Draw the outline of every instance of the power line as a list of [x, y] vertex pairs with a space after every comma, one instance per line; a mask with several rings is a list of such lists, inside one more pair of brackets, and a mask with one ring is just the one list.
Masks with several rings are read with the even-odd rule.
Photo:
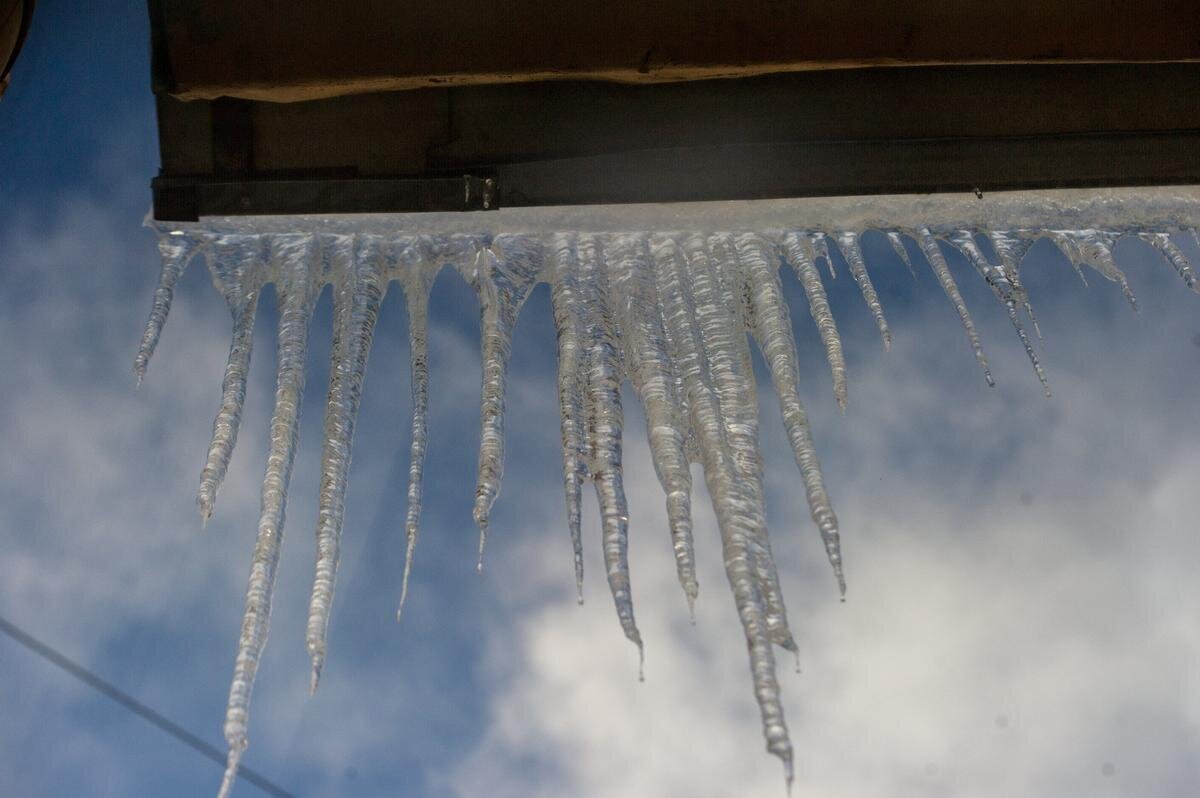
[[[0, 631], [41, 657], [192, 748], [224, 768], [226, 761], [226, 754], [185, 729], [69, 658], [47, 644], [37, 639], [0, 615]], [[292, 794], [250, 768], [241, 766], [237, 775], [265, 792], [278, 798], [295, 798]]]

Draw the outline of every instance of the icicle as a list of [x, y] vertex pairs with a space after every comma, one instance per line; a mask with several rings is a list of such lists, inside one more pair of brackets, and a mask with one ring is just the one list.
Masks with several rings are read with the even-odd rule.
[[958, 230], [948, 236], [949, 243], [961, 252], [985, 280], [998, 300], [1005, 306], [1008, 317], [1015, 330], [1047, 398], [1052, 396], [1045, 373], [1024, 328], [1021, 324], [1016, 309], [1017, 294], [1005, 271], [999, 266], [993, 265], [983, 253], [975, 239], [973, 232], [968, 230]]
[[823, 258], [832, 279], [836, 280], [837, 277], [833, 259], [828, 244], [828, 237], [823, 233], [809, 233], [808, 238], [811, 249], [811, 258], [814, 263]]
[[317, 533], [317, 558], [306, 632], [307, 649], [312, 661], [311, 690], [315, 692], [324, 665], [329, 617], [340, 556], [340, 544], [345, 508], [345, 497], [354, 431], [360, 401], [363, 379], [385, 283], [381, 274], [379, 244], [372, 236], [340, 236], [332, 236], [328, 245], [334, 292], [334, 325], [329, 388], [325, 416]]
[[738, 474], [736, 486], [760, 591], [765, 606], [767, 627], [772, 640], [790, 651], [798, 651], [789, 629], [776, 566], [771, 550], [765, 515], [765, 504], [758, 433], [757, 396], [747, 335], [752, 328], [749, 286], [732, 235], [718, 234], [705, 239], [700, 236], [689, 236], [683, 239], [704, 356], [717, 396], [724, 428], [725, 443]]
[[1042, 334], [1027, 292], [1019, 278], [1019, 269], [1025, 255], [1034, 242], [1032, 238], [1005, 231], [993, 231], [987, 235], [1001, 263], [998, 267], [1007, 278], [1019, 300], [1022, 304], [1039, 340], [1042, 340]]
[[272, 261], [278, 268], [277, 294], [279, 307], [277, 385], [274, 411], [270, 426], [270, 450], [262, 486], [261, 510], [240, 636], [225, 718], [224, 734], [229, 747], [229, 759], [220, 794], [227, 795], [232, 786], [241, 756], [248, 744], [247, 728], [250, 701], [259, 662], [267, 641], [276, 573], [282, 540], [287, 496], [298, 437], [298, 425], [304, 387], [309, 324], [320, 284], [319, 277], [311, 268], [314, 243], [312, 235], [282, 235], [272, 239]]
[[644, 408], [648, 440], [657, 477], [665, 492], [667, 513], [678, 578], [687, 599], [690, 616], [694, 619], [694, 603], [698, 594], [691, 516], [691, 478], [685, 444], [687, 425], [666, 336], [658, 309], [658, 299], [646, 239], [624, 235], [611, 242], [608, 261], [626, 356], [627, 370], [634, 389]]
[[919, 244], [944, 291], [954, 306], [959, 316], [976, 358], [983, 370], [987, 384], [993, 388], [995, 384], [987, 363], [978, 334], [965, 303], [951, 274], [947, 263], [937, 241], [927, 228], [921, 228], [916, 235]]
[[737, 488], [738, 472], [724, 440], [725, 428], [716, 395], [704, 360], [696, 306], [691, 297], [691, 282], [687, 262], [675, 240], [656, 236], [652, 244], [656, 280], [664, 321], [674, 348], [674, 358], [688, 395], [692, 424], [704, 468], [705, 478], [720, 528], [725, 566], [748, 644], [756, 699], [759, 705], [768, 750], [782, 759], [790, 783], [792, 768], [792, 752], [781, 705], [763, 598], [760, 593], [753, 550], [740, 511], [745, 509]]
[[886, 236], [893, 249], [907, 268], [914, 281], [916, 278], [916, 272], [912, 264], [911, 258], [905, 245], [903, 239], [903, 234], [899, 231], [887, 231]]
[[169, 315], [175, 286], [198, 249], [198, 239], [184, 234], [167, 234], [159, 238], [158, 247], [162, 262], [159, 282], [154, 292], [151, 310], [148, 317], [133, 368], [138, 386], [142, 383], [149, 363], [154, 353], [162, 330]]
[[1045, 234], [1064, 255], [1085, 287], [1090, 287], [1083, 271], [1083, 258], [1074, 239], [1066, 231], [1048, 230]]
[[780, 405], [786, 432], [804, 483], [811, 515], [820, 533], [841, 594], [846, 594], [837, 518], [828, 497], [810, 431], [807, 415], [799, 396], [798, 385], [799, 362], [789, 312], [783, 297], [778, 274], [777, 257], [768, 243], [756, 234], [743, 234], [738, 237], [738, 250], [747, 269], [754, 311], [755, 326], [752, 331], [771, 374]]
[[626, 637], [638, 647], [640, 661], [644, 645], [634, 617], [628, 559], [628, 510], [623, 488], [622, 447], [623, 416], [620, 395], [622, 367], [602, 257], [594, 238], [585, 237], [579, 241], [579, 285], [584, 314], [584, 388], [583, 392], [588, 466], [599, 504], [603, 549], [608, 581], [622, 628]]
[[1172, 240], [1169, 233], [1142, 233], [1140, 237], [1159, 250], [1171, 265], [1190, 290], [1200, 293], [1200, 287], [1197, 283], [1197, 277], [1186, 256]]
[[481, 302], [481, 348], [482, 370], [481, 407], [481, 437], [478, 475], [473, 514], [480, 531], [478, 570], [482, 571], [483, 556], [487, 538], [489, 513], [499, 493], [503, 472], [504, 450], [503, 428], [506, 380], [513, 330], [520, 310], [537, 282], [541, 260], [541, 245], [537, 240], [515, 235], [497, 236], [491, 248], [482, 250], [475, 264], [472, 280]]
[[833, 380], [835, 397], [840, 408], [845, 411], [848, 397], [845, 362], [841, 342], [820, 277], [814, 265], [811, 244], [802, 234], [789, 233], [784, 236], [783, 243], [785, 254], [803, 287], [809, 302], [810, 312], [819, 332], [826, 354]]
[[857, 234], [851, 231], [837, 233], [836, 242], [849, 266], [851, 272], [878, 327], [885, 349], [890, 350], [892, 336], [876, 291], [869, 277]]
[[259, 292], [266, 276], [263, 247], [265, 236], [237, 235], [216, 240], [210, 252], [210, 265], [214, 281], [225, 297], [233, 317], [233, 334], [223, 381], [221, 406], [214, 421], [212, 438], [198, 493], [197, 502], [203, 521], [207, 522], [213, 512], [217, 493], [224, 479], [237, 439], [244, 402], [253, 341], [253, 331]]
[[405, 249], [400, 265], [401, 277], [409, 323], [411, 392], [412, 398], [410, 460], [406, 519], [405, 523], [406, 549], [400, 596], [397, 611], [397, 622], [401, 618], [407, 597], [422, 509], [423, 473], [427, 442], [428, 385], [427, 314], [429, 295], [438, 270], [436, 263], [431, 263], [427, 253], [414, 247]]
[[1116, 264], [1112, 252], [1116, 237], [1093, 229], [1072, 234], [1071, 239], [1082, 261], [1110, 281], [1118, 283], [1127, 301], [1135, 312], [1139, 311], [1137, 300], [1125, 274]]
[[558, 342], [558, 384], [565, 497], [568, 528], [572, 543], [578, 603], [583, 604], [583, 553], [581, 529], [581, 486], [587, 475], [587, 466], [584, 439], [585, 418], [582, 391], [584, 353], [582, 349], [584, 309], [578, 286], [579, 267], [576, 237], [570, 234], [556, 234], [553, 241], [554, 259], [550, 275], [552, 305]]

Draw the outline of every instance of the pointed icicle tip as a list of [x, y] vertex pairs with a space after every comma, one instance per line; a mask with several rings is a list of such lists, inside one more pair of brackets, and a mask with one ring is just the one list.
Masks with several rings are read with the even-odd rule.
[[240, 759], [245, 746], [231, 745], [228, 754], [226, 767], [222, 779], [217, 798], [228, 798], [232, 793], [233, 784], [236, 780], [240, 764]]
[[314, 695], [318, 689], [323, 667], [323, 659], [318, 658], [313, 659], [310, 681], [310, 696]]

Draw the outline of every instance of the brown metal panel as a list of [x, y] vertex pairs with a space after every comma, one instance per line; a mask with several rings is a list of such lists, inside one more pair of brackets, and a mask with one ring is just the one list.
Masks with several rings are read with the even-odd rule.
[[611, 0], [605, 2], [438, 0], [357, 0], [294, 0], [284, 3], [232, 0], [150, 0], [165, 58], [157, 65], [160, 89], [186, 100], [227, 96], [273, 101], [294, 101], [356, 93], [431, 86], [581, 78], [633, 82], [661, 82], [852, 66], [1053, 62], [1152, 62], [1200, 60], [1200, 19], [1194, 0], [812, 0]]

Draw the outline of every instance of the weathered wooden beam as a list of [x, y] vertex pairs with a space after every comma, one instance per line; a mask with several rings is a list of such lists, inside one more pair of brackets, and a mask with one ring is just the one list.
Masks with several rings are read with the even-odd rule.
[[490, 206], [672, 201], [1112, 185], [1200, 183], [1200, 104], [1193, 100], [1200, 81], [1200, 63], [933, 67], [792, 73], [740, 79], [646, 85], [593, 82], [556, 82], [414, 90], [283, 104], [243, 100], [191, 101], [159, 97], [162, 173], [156, 184], [156, 213], [162, 218], [249, 213], [377, 212], [484, 208], [481, 191], [462, 191], [465, 177], [492, 182]]
[[156, 47], [156, 90], [184, 99], [227, 97], [289, 102], [351, 94], [437, 86], [590, 79], [635, 83], [690, 80], [845, 67], [951, 64], [1147, 62], [1200, 60], [1200, 19], [1194, 0], [811, 0], [610, 0], [603, 2], [444, 0], [358, 0], [293, 0], [285, 4], [239, 0], [150, 0]]

